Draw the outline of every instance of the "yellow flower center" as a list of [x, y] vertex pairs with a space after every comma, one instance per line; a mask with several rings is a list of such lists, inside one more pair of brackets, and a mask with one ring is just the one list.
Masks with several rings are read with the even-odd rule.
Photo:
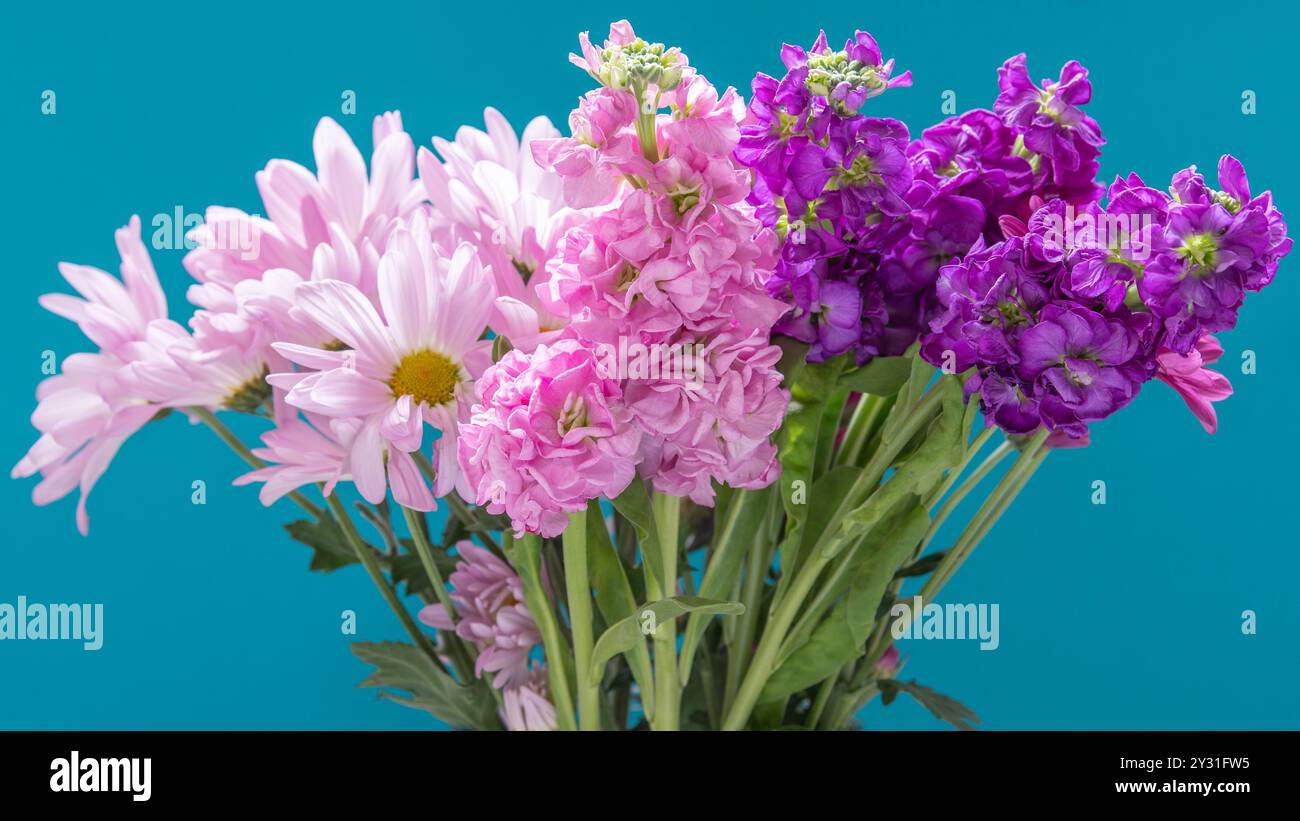
[[458, 366], [444, 355], [428, 350], [423, 350], [405, 355], [398, 364], [388, 382], [395, 397], [410, 395], [418, 402], [425, 402], [432, 406], [440, 405], [452, 400], [460, 375]]

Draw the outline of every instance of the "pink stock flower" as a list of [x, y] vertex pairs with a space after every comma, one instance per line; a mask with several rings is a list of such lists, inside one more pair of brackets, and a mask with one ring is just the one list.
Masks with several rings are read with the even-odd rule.
[[[487, 549], [466, 540], [455, 545], [460, 561], [448, 579], [453, 589], [451, 597], [456, 613], [455, 634], [479, 648], [475, 671], [480, 678], [484, 672], [494, 673], [493, 686], [500, 688], [512, 688], [527, 684], [529, 679], [529, 655], [533, 648], [541, 643], [541, 635], [524, 601], [523, 584], [511, 566]], [[423, 608], [418, 615], [421, 621], [440, 630], [453, 630], [452, 622], [442, 604], [436, 602]]]
[[615, 208], [568, 232], [562, 248], [548, 265], [552, 277], [537, 289], [538, 297], [555, 313], [566, 316], [585, 335], [597, 341], [614, 342], [621, 336], [666, 338], [683, 328], [698, 330], [720, 327], [767, 330], [788, 307], [767, 295], [761, 286], [774, 258], [774, 237], [731, 210], [711, 204], [689, 226], [662, 219], [657, 207], [663, 202], [645, 191], [635, 191]]
[[472, 492], [463, 496], [493, 513], [507, 513], [517, 534], [527, 531], [549, 537], [561, 534], [568, 522], [567, 513], [583, 510], [590, 499], [617, 496], [635, 476], [635, 458], [641, 435], [623, 402], [618, 380], [604, 376], [593, 350], [575, 338], [562, 338], [529, 354], [514, 349], [488, 370], [478, 384], [479, 402], [460, 430], [459, 461]]
[[1157, 355], [1157, 370], [1156, 377], [1170, 386], [1182, 397], [1194, 415], [1208, 433], [1214, 434], [1217, 430], [1217, 414], [1212, 403], [1224, 400], [1234, 392], [1229, 381], [1224, 375], [1205, 367], [1219, 360], [1223, 353], [1223, 349], [1214, 336], [1206, 334], [1187, 355], [1180, 355], [1163, 348]]
[[619, 191], [624, 173], [645, 173], [649, 166], [642, 155], [637, 136], [631, 127], [637, 115], [637, 105], [634, 96], [625, 90], [599, 88], [588, 92], [570, 114], [569, 123], [572, 136], [536, 140], [531, 146], [533, 155], [539, 166], [551, 170], [560, 179], [564, 198], [572, 207], [581, 208], [606, 205]]
[[[390, 485], [399, 504], [418, 510], [434, 510], [435, 500], [457, 487], [468, 497], [456, 464], [457, 421], [471, 403], [474, 380], [490, 362], [490, 342], [482, 340], [493, 296], [493, 284], [469, 244], [461, 244], [450, 259], [443, 257], [428, 238], [427, 225], [421, 217], [395, 232], [379, 265], [378, 288], [383, 318], [359, 290], [343, 281], [327, 280], [301, 284], [295, 292], [298, 307], [346, 348], [342, 350], [315, 348], [276, 342], [275, 349], [300, 366], [314, 370], [272, 374], [267, 381], [288, 391], [288, 404], [330, 418], [356, 418], [361, 422], [348, 451], [353, 479], [364, 498], [375, 504], [383, 499]], [[411, 453], [420, 450], [426, 421], [442, 433], [434, 445], [437, 478], [432, 496]]]
[[782, 351], [769, 343], [766, 334], [725, 331], [697, 345], [682, 341], [683, 355], [690, 357], [693, 373], [652, 380], [627, 380], [626, 403], [647, 435], [643, 440], [641, 472], [651, 478], [655, 489], [675, 495], [690, 496], [697, 504], [712, 505], [714, 497], [713, 480], [736, 487], [759, 488], [774, 481], [779, 471], [776, 448], [768, 438], [779, 427], [790, 397], [780, 386], [782, 377], [776, 366]]

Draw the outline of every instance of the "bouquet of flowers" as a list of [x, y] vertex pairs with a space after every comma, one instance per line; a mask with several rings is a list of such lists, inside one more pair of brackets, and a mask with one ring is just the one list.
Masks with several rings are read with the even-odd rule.
[[[904, 581], [916, 578], [922, 603], [935, 599], [1053, 450], [1087, 445], [1090, 424], [1126, 406], [1152, 378], [1176, 389], [1208, 432], [1232, 386], [1209, 366], [1223, 353], [1212, 334], [1232, 329], [1245, 295], [1268, 285], [1292, 243], [1270, 193], [1253, 194], [1241, 163], [1224, 155], [1215, 188], [1191, 165], [1159, 189], [1134, 174], [1098, 183], [1101, 128], [1083, 109], [1092, 92], [1085, 67], [1067, 62], [1056, 80], [1031, 81], [1023, 54], [1000, 67], [994, 106], [951, 117], [914, 135], [902, 121], [869, 115], [872, 98], [911, 82], [862, 30], [837, 51], [823, 33], [810, 48], [782, 46], [783, 77], [756, 74], [749, 99], [712, 85], [679, 50], [643, 40], [622, 20], [599, 46], [583, 34], [573, 61], [594, 83], [571, 113], [568, 137], [538, 117], [518, 136], [498, 111], [417, 153], [396, 112], [375, 117], [370, 166], [338, 123], [323, 118], [313, 136], [316, 171], [275, 159], [255, 176], [266, 216], [213, 206], [191, 234], [188, 328], [172, 318], [135, 218], [117, 232], [121, 277], [66, 262], [59, 271], [79, 295], [47, 294], [40, 304], [77, 324], [98, 350], [71, 356], [37, 388], [36, 441], [12, 475], [42, 475], [32, 500], [45, 505], [78, 489], [77, 528], [88, 532], [87, 496], [130, 435], [175, 410], [213, 429], [252, 469], [233, 482], [259, 485], [263, 505], [286, 499], [306, 514], [286, 529], [314, 550], [313, 570], [361, 564], [411, 639], [353, 646], [376, 670], [366, 683], [455, 727], [483, 729], [845, 729], [868, 700], [907, 694], [958, 727], [975, 719], [960, 703], [897, 676], [902, 662], [893, 641], [918, 613], [896, 607]], [[935, 539], [961, 502], [1008, 459], [1011, 463], [951, 544]], [[221, 420], [228, 413], [265, 419], [260, 447], [249, 448]]]

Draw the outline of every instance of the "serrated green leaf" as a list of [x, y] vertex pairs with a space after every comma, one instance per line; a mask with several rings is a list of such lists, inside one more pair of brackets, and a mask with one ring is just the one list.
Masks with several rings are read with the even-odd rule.
[[[425, 710], [440, 720], [454, 727], [477, 729], [500, 729], [494, 698], [480, 686], [462, 686], [436, 667], [426, 654], [413, 645], [399, 642], [354, 642], [352, 652], [363, 661], [374, 666], [376, 670], [358, 686], [382, 688], [381, 696], [410, 707]], [[395, 695], [389, 690], [404, 691], [409, 696]]]
[[643, 605], [630, 615], [609, 627], [596, 642], [593, 650], [591, 672], [592, 677], [599, 676], [606, 662], [619, 653], [626, 652], [645, 640], [647, 633], [642, 630], [653, 630], [684, 614], [691, 613], [704, 613], [718, 615], [738, 615], [744, 612], [744, 605], [738, 602], [725, 601], [691, 596], [677, 596], [663, 599]]
[[291, 538], [311, 548], [313, 552], [309, 568], [314, 571], [329, 572], [358, 562], [357, 557], [347, 540], [345, 534], [332, 517], [319, 520], [297, 520], [289, 523], [284, 526]]
[[884, 705], [891, 704], [899, 692], [905, 692], [928, 710], [933, 716], [952, 725], [961, 730], [975, 730], [972, 724], [977, 724], [981, 721], [974, 712], [953, 698], [938, 692], [915, 681], [902, 682], [891, 679], [883, 679], [878, 684]]

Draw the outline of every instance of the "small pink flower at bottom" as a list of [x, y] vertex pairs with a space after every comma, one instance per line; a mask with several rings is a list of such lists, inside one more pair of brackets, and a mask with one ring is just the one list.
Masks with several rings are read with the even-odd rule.
[[[521, 686], [529, 676], [529, 656], [533, 648], [541, 643], [541, 635], [524, 602], [523, 585], [512, 567], [490, 551], [469, 541], [457, 542], [456, 549], [461, 559], [449, 579], [453, 588], [451, 599], [457, 613], [456, 634], [479, 649], [475, 672], [479, 677], [485, 672], [494, 673], [493, 685], [500, 688]], [[451, 630], [453, 625], [443, 605], [435, 601], [421, 610], [418, 616], [422, 622], [440, 630]]]
[[503, 707], [501, 714], [508, 731], [548, 731], [557, 729], [555, 709], [548, 697], [547, 679], [544, 667], [538, 666], [533, 669], [527, 682], [517, 687], [507, 689], [503, 691]]

